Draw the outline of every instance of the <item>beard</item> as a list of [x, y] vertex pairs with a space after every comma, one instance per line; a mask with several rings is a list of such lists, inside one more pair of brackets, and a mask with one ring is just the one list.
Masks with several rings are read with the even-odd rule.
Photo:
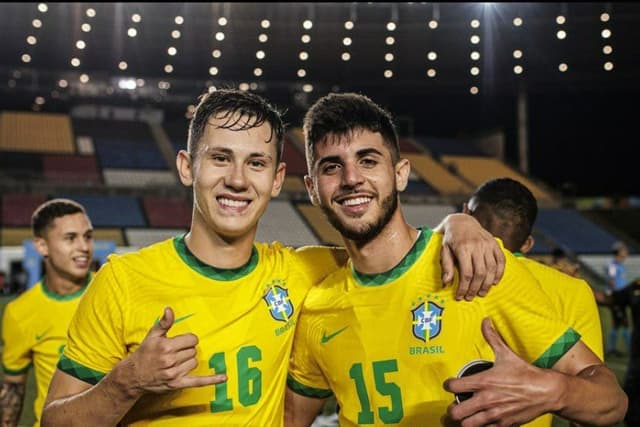
[[341, 221], [337, 214], [328, 207], [321, 205], [321, 209], [334, 228], [338, 230], [343, 237], [359, 244], [363, 244], [367, 243], [376, 237], [384, 228], [388, 224], [398, 207], [398, 193], [394, 188], [389, 196], [382, 200], [381, 206], [382, 212], [375, 222], [363, 224], [355, 226], [351, 226]]

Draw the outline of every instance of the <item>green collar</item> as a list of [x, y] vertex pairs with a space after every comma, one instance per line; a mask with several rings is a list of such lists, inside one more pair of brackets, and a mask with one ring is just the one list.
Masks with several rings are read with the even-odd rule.
[[373, 274], [366, 274], [358, 272], [352, 267], [352, 274], [357, 283], [364, 286], [379, 286], [384, 285], [395, 280], [403, 274], [412, 266], [413, 266], [419, 257], [423, 252], [429, 241], [432, 234], [432, 230], [426, 227], [419, 229], [419, 234], [417, 239], [410, 250], [396, 266], [385, 272]]
[[65, 301], [72, 300], [81, 296], [84, 292], [91, 279], [91, 275], [92, 274], [88, 273], [85, 279], [84, 285], [78, 290], [70, 294], [62, 295], [56, 293], [49, 289], [46, 285], [46, 276], [43, 276], [40, 282], [43, 293], [49, 298], [58, 301]]
[[193, 270], [209, 278], [220, 281], [231, 281], [236, 280], [245, 276], [252, 272], [257, 266], [259, 259], [258, 250], [253, 246], [250, 258], [246, 264], [240, 267], [232, 269], [224, 269], [215, 267], [207, 264], [198, 259], [188, 248], [183, 235], [177, 236], [173, 239], [174, 246], [181, 259]]

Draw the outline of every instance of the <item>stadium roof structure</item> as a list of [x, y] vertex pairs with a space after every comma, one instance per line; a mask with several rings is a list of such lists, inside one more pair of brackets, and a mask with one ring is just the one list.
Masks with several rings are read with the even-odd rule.
[[640, 3], [374, 3], [0, 3], [0, 25], [4, 37], [0, 49], [0, 108], [24, 109], [63, 106], [81, 99], [107, 99], [112, 102], [186, 106], [210, 86], [238, 86], [269, 93], [280, 91], [291, 96], [317, 96], [332, 91], [359, 90], [371, 95], [392, 91], [398, 95], [481, 96], [511, 96], [524, 87], [530, 92], [597, 90], [601, 91], [637, 89], [640, 85]]

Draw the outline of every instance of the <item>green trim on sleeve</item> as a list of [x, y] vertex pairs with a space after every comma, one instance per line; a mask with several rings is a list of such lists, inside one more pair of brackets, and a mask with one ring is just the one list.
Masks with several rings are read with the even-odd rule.
[[533, 364], [534, 365], [541, 368], [551, 368], [563, 355], [580, 340], [581, 336], [578, 332], [571, 328], [568, 328], [566, 332], [554, 343], [552, 344], [550, 348], [543, 353]]
[[291, 390], [297, 394], [308, 397], [317, 398], [327, 398], [333, 395], [331, 390], [318, 389], [306, 386], [298, 382], [288, 373], [287, 380], [287, 385]]
[[29, 363], [26, 367], [19, 369], [16, 370], [10, 369], [3, 365], [2, 367], [4, 374], [9, 375], [22, 375], [28, 372], [31, 367], [32, 367], [32, 363]]
[[58, 363], [57, 368], [66, 373], [80, 380], [93, 385], [97, 384], [106, 374], [91, 369], [81, 365], [78, 363], [70, 359], [62, 354]]

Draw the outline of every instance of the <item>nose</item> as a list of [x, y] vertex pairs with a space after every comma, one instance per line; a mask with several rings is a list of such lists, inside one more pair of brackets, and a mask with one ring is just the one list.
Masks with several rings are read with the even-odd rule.
[[83, 237], [79, 237], [81, 238], [77, 239], [79, 243], [79, 249], [83, 252], [90, 252], [93, 245], [93, 237], [87, 238]]
[[364, 181], [364, 177], [358, 167], [354, 164], [347, 163], [343, 165], [342, 185], [345, 187], [356, 187]]
[[227, 175], [225, 179], [225, 185], [235, 190], [242, 190], [247, 188], [247, 178], [245, 168], [241, 165], [234, 164], [230, 166], [230, 167]]

